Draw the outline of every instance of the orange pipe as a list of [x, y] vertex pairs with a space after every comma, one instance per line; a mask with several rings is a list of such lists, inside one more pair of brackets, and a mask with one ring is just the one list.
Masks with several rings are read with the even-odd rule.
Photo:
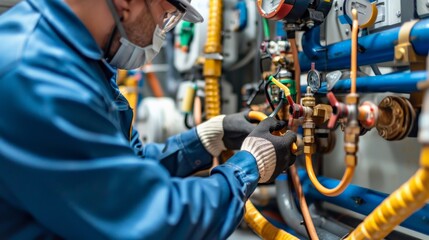
[[291, 43], [291, 48], [293, 56], [295, 73], [296, 92], [297, 92], [296, 98], [296, 102], [299, 103], [300, 103], [301, 95], [301, 86], [300, 88], [301, 82], [301, 72], [299, 60], [298, 55], [298, 51], [296, 41], [296, 39], [292, 38], [294, 39], [289, 39], [290, 45]]
[[147, 74], [146, 72], [147, 80], [147, 81], [155, 97], [160, 98], [160, 97], [164, 97], [164, 93], [159, 81], [159, 80], [156, 75], [156, 74], [152, 72], [148, 72]]
[[318, 240], [319, 239], [313, 222], [310, 213], [303, 191], [302, 187], [297, 170], [295, 165], [293, 165], [289, 167], [291, 175], [293, 184], [298, 197], [301, 210], [304, 219], [304, 223], [309, 234], [310, 239], [314, 240]]
[[353, 20], [352, 31], [352, 37], [351, 42], [352, 46], [351, 61], [351, 93], [354, 94], [356, 93], [356, 88], [357, 68], [357, 58], [358, 38], [358, 31], [359, 27], [357, 10], [353, 8], [352, 13]]

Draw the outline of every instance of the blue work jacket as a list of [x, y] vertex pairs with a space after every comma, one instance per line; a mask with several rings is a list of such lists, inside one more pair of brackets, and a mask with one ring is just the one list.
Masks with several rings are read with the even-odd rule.
[[186, 177], [197, 171], [211, 166], [211, 157], [200, 141], [195, 129], [170, 138], [165, 144], [148, 144], [143, 147], [135, 130], [130, 129], [132, 114], [127, 102], [119, 92], [115, 82], [110, 80], [114, 71], [104, 62], [102, 52], [87, 29], [62, 0], [26, 0], [0, 16], [0, 239], [51, 239], [56, 238], [79, 239], [224, 239], [232, 233], [242, 218], [244, 203], [256, 186], [259, 177], [255, 160], [250, 153], [243, 151], [237, 153], [225, 164], [215, 168], [207, 178]]

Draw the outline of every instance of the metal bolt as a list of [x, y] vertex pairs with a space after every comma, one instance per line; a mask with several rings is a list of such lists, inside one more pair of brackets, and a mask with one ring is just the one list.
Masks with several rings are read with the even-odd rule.
[[392, 102], [392, 99], [389, 97], [386, 98], [382, 101], [383, 105], [390, 106]]
[[401, 11], [399, 9], [396, 13], [396, 15], [398, 18], [401, 17]]
[[401, 115], [401, 110], [398, 108], [395, 109], [395, 114], [397, 115]]
[[346, 36], [347, 35], [349, 35], [349, 29], [345, 29]]

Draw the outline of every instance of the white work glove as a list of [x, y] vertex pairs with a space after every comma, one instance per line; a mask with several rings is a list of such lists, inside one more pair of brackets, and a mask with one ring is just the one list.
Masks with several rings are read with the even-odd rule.
[[221, 115], [213, 118], [197, 126], [197, 132], [200, 139], [207, 151], [213, 156], [219, 156], [221, 152], [227, 149], [237, 150], [241, 147], [242, 143], [247, 136], [255, 129], [255, 125], [251, 124], [248, 119], [248, 115], [249, 111], [246, 111], [238, 113], [229, 115]]
[[241, 149], [250, 152], [256, 159], [260, 176], [259, 183], [264, 183], [273, 182], [275, 178], [295, 162], [295, 157], [291, 152], [291, 147], [297, 138], [295, 133], [289, 131], [283, 136], [276, 136], [272, 134], [272, 132], [281, 130], [286, 126], [286, 122], [282, 121], [278, 121], [271, 117], [269, 117], [261, 122], [249, 135], [243, 142]]

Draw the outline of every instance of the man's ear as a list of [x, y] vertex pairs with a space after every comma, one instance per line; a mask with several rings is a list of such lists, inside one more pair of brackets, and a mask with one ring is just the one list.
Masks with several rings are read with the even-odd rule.
[[114, 2], [116, 6], [118, 13], [118, 14], [122, 21], [127, 21], [130, 16], [130, 2], [133, 0], [114, 0]]

